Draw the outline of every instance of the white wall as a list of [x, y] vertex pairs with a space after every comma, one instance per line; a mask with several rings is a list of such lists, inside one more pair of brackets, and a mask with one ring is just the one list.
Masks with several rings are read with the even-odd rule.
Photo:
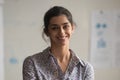
[[[40, 51], [44, 49], [47, 45], [44, 41], [41, 36], [42, 30], [43, 20], [43, 16], [47, 9], [48, 10], [51, 6], [56, 5], [61, 5], [67, 8], [72, 12], [74, 19], [75, 23], [76, 21], [77, 26], [72, 38], [71, 43], [71, 47], [76, 53], [79, 57], [85, 60], [89, 60], [89, 52], [90, 46], [89, 48], [90, 40], [90, 35], [91, 19], [91, 15], [92, 11], [97, 10], [115, 10], [120, 9], [120, 0], [5, 0], [4, 9], [4, 21], [5, 25], [4, 30], [5, 53], [5, 80], [22, 80], [22, 65], [23, 61], [26, 56], [31, 55]], [[95, 80], [119, 80], [120, 78], [120, 69], [118, 68], [109, 68], [107, 69], [95, 69]]]
[[4, 80], [4, 60], [3, 62], [4, 56], [3, 43], [3, 0], [0, 0], [0, 80]]

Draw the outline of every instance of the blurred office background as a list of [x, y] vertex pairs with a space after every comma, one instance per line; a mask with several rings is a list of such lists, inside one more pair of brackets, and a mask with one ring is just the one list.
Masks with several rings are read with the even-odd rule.
[[[110, 10], [108, 11], [116, 10], [120, 10], [120, 0], [4, 0], [4, 3], [2, 4], [3, 10], [3, 17], [4, 28], [3, 26], [4, 32], [4, 80], [22, 80], [22, 65], [25, 58], [26, 57], [33, 54], [37, 53], [41, 51], [49, 45], [49, 43], [46, 43], [41, 36], [42, 35], [43, 17], [45, 12], [51, 7], [55, 5], [63, 6], [70, 10], [73, 15], [74, 20], [76, 24], [76, 29], [71, 40], [71, 44], [70, 46], [78, 56], [82, 59], [90, 62], [90, 50], [91, 30], [91, 14], [93, 11], [100, 10]], [[110, 67], [106, 68], [102, 67], [104, 68], [95, 68], [95, 80], [120, 80], [120, 68], [118, 67]]]

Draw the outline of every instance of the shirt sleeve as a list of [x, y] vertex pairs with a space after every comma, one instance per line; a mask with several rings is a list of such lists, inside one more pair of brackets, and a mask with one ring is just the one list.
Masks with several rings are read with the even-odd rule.
[[37, 76], [35, 75], [37, 75], [35, 70], [35, 66], [31, 58], [32, 57], [29, 57], [25, 59], [23, 63], [23, 80], [37, 80]]
[[94, 70], [92, 65], [88, 63], [87, 64], [85, 74], [85, 80], [94, 80]]

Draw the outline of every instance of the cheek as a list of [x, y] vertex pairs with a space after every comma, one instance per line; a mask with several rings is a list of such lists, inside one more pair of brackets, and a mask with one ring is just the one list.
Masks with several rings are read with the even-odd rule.
[[74, 30], [70, 30], [68, 31], [69, 35], [72, 35], [73, 31]]
[[55, 33], [51, 33], [50, 31], [49, 36], [51, 38], [55, 37], [56, 34]]

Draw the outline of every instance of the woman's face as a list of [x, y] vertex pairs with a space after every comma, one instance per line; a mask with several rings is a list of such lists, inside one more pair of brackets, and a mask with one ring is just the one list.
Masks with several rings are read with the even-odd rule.
[[50, 39], [51, 43], [51, 45], [68, 45], [69, 43], [70, 38], [72, 34], [74, 27], [69, 21], [65, 15], [59, 15], [61, 16], [56, 16], [52, 18], [51, 18], [48, 28], [48, 35]]

